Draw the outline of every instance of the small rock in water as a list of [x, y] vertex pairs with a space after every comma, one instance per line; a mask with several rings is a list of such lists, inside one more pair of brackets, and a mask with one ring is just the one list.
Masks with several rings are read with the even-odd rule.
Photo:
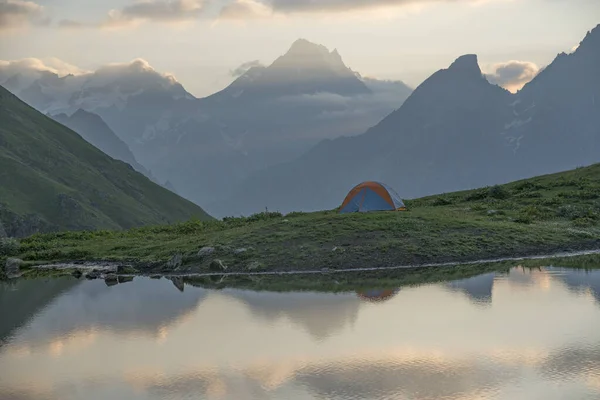
[[130, 276], [124, 277], [126, 276], [118, 276], [118, 283], [120, 284], [129, 282], [133, 281], [134, 277]]
[[20, 259], [16, 258], [8, 258], [6, 261], [4, 270], [7, 277], [10, 278], [14, 278], [20, 276], [20, 267], [23, 263], [24, 262]]
[[246, 267], [246, 269], [250, 271], [254, 271], [259, 270], [263, 268], [263, 264], [257, 261], [251, 261]]
[[179, 268], [182, 265], [183, 257], [181, 253], [176, 253], [166, 264], [168, 268], [175, 269]]
[[108, 286], [113, 286], [118, 284], [118, 278], [116, 274], [107, 274], [105, 277], [105, 284]]
[[215, 248], [213, 247], [203, 247], [198, 251], [197, 256], [200, 257], [205, 257], [209, 256], [215, 252]]
[[227, 270], [227, 266], [220, 260], [218, 259], [211, 261], [209, 268], [214, 271], [223, 271]]
[[80, 279], [82, 276], [82, 272], [79, 270], [75, 270], [70, 274], [77, 279]]
[[86, 274], [85, 273], [85, 278], [89, 280], [98, 279], [100, 276], [101, 275], [99, 271], [95, 270], [94, 270], [92, 271], [91, 271]]

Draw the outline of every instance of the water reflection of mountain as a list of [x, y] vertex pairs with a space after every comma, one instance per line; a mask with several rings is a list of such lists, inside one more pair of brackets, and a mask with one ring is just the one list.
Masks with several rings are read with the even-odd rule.
[[463, 293], [469, 297], [474, 302], [480, 304], [484, 303], [487, 304], [491, 303], [492, 299], [492, 290], [496, 273], [489, 273], [465, 279], [448, 282], [444, 285], [452, 291], [458, 291]]
[[69, 332], [97, 327], [121, 333], [138, 332], [153, 334], [161, 328], [169, 325], [188, 312], [193, 311], [206, 295], [206, 290], [198, 288], [182, 292], [175, 289], [169, 280], [155, 280], [144, 278], [138, 278], [134, 280], [135, 285], [125, 284], [108, 287], [100, 280], [83, 282], [58, 298], [33, 321], [30, 329], [23, 333], [24, 339], [47, 338], [54, 335], [61, 336]]
[[294, 323], [302, 327], [314, 337], [320, 339], [328, 337], [348, 325], [352, 325], [356, 319], [361, 302], [357, 297], [351, 294], [311, 293], [305, 293], [295, 292], [287, 293], [257, 292], [230, 290], [222, 292], [244, 303], [255, 317], [263, 318], [271, 322], [275, 322], [283, 318], [287, 318]]
[[589, 289], [598, 303], [600, 303], [600, 271], [596, 270], [592, 271], [580, 270], [571, 270], [560, 268], [550, 267], [546, 270], [552, 273], [555, 278], [561, 281], [571, 290], [577, 292], [587, 289]]
[[62, 293], [70, 289], [78, 283], [76, 279], [68, 277], [67, 278], [45, 279], [47, 278], [31, 279], [22, 279], [8, 282], [0, 283], [0, 343], [16, 329], [20, 327], [44, 307], [46, 306]]

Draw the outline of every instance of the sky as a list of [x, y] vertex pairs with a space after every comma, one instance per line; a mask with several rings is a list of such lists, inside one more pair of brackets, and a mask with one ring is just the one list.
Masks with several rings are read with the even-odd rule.
[[221, 0], [0, 0], [0, 60], [39, 59], [43, 62], [77, 67], [84, 70], [93, 70], [105, 64], [128, 62], [137, 58], [146, 59], [157, 71], [173, 74], [192, 94], [202, 97], [222, 89], [234, 79], [234, 71], [242, 64], [254, 61], [269, 64], [285, 52], [296, 39], [303, 38], [338, 50], [347, 66], [367, 77], [401, 80], [414, 88], [435, 71], [446, 67], [461, 54], [477, 53], [481, 69], [495, 82], [514, 92], [534, 76], [538, 69], [550, 63], [558, 53], [571, 51], [593, 27], [600, 23], [600, 0]]

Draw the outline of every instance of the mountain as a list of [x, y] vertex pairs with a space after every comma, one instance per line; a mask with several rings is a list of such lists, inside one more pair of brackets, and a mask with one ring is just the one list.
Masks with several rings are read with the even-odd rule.
[[201, 208], [157, 185], [125, 163], [112, 159], [90, 144], [73, 131], [28, 106], [5, 89], [0, 87], [0, 220], [9, 236], [24, 236], [40, 231], [91, 229], [119, 229], [151, 224], [168, 223], [196, 217], [204, 219], [210, 218]]
[[107, 125], [99, 115], [79, 109], [70, 116], [64, 113], [51, 116], [51, 118], [81, 135], [87, 141], [112, 158], [123, 161], [131, 165], [137, 171], [149, 177], [150, 173], [142, 166], [137, 161], [129, 148]]
[[268, 66], [254, 66], [237, 78], [224, 90], [197, 101], [197, 112], [165, 115], [164, 125], [148, 129], [140, 146], [132, 148], [138, 159], [162, 180], [169, 180], [183, 196], [201, 204], [217, 201], [232, 194], [240, 182], [254, 172], [295, 158], [323, 139], [360, 133], [392, 111], [410, 94], [411, 89], [400, 82], [387, 82], [363, 78], [345, 65], [337, 51], [329, 51], [325, 47], [302, 39], [295, 42], [286, 53]]
[[255, 66], [242, 73], [224, 90], [202, 99], [193, 98], [172, 76], [158, 72], [143, 60], [135, 60], [131, 63], [105, 66], [95, 71], [59, 77], [55, 72], [18, 69], [0, 70], [0, 84], [4, 83], [17, 96], [43, 113], [71, 115], [80, 109], [98, 115], [129, 148], [140, 165], [151, 171], [157, 182], [168, 182], [183, 196], [201, 205], [229, 197], [243, 180], [254, 172], [296, 158], [325, 138], [360, 134], [397, 108], [413, 91], [403, 83], [364, 78], [346, 66], [338, 51], [301, 39], [293, 43], [287, 52], [267, 66]]
[[554, 172], [596, 162], [600, 159], [600, 63], [600, 26], [591, 31], [572, 54], [561, 54], [517, 95], [489, 83], [482, 74], [475, 55], [461, 56], [448, 68], [435, 73], [418, 87], [400, 107], [362, 135], [325, 140], [297, 159], [257, 172], [243, 182], [228, 200], [208, 205], [215, 215], [247, 214], [267, 208], [284, 212], [296, 210], [306, 211], [333, 208], [339, 205], [349, 189], [362, 180], [378, 180], [390, 184], [405, 198], [505, 182], [536, 175]]

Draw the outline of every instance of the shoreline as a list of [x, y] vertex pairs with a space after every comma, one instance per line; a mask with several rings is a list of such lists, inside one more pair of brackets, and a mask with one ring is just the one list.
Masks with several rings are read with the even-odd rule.
[[[29, 265], [22, 269], [25, 271], [46, 272], [50, 275], [58, 273], [60, 275], [70, 275], [78, 271], [83, 277], [88, 273], [96, 273], [95, 277], [87, 279], [104, 279], [108, 276], [125, 277], [152, 277], [179, 278], [244, 277], [308, 275], [321, 275], [344, 274], [371, 272], [385, 272], [431, 268], [441, 268], [497, 264], [506, 262], [519, 261], [547, 260], [595, 255], [600, 254], [600, 248], [584, 250], [564, 251], [550, 253], [488, 258], [466, 261], [433, 262], [429, 263], [375, 267], [340, 268], [336, 269], [323, 268], [319, 269], [267, 271], [195, 272], [184, 272], [149, 270], [138, 270], [134, 263], [124, 263], [104, 261], [87, 261], [81, 262], [77, 261], [35, 265]], [[136, 268], [136, 272], [131, 271]]]

